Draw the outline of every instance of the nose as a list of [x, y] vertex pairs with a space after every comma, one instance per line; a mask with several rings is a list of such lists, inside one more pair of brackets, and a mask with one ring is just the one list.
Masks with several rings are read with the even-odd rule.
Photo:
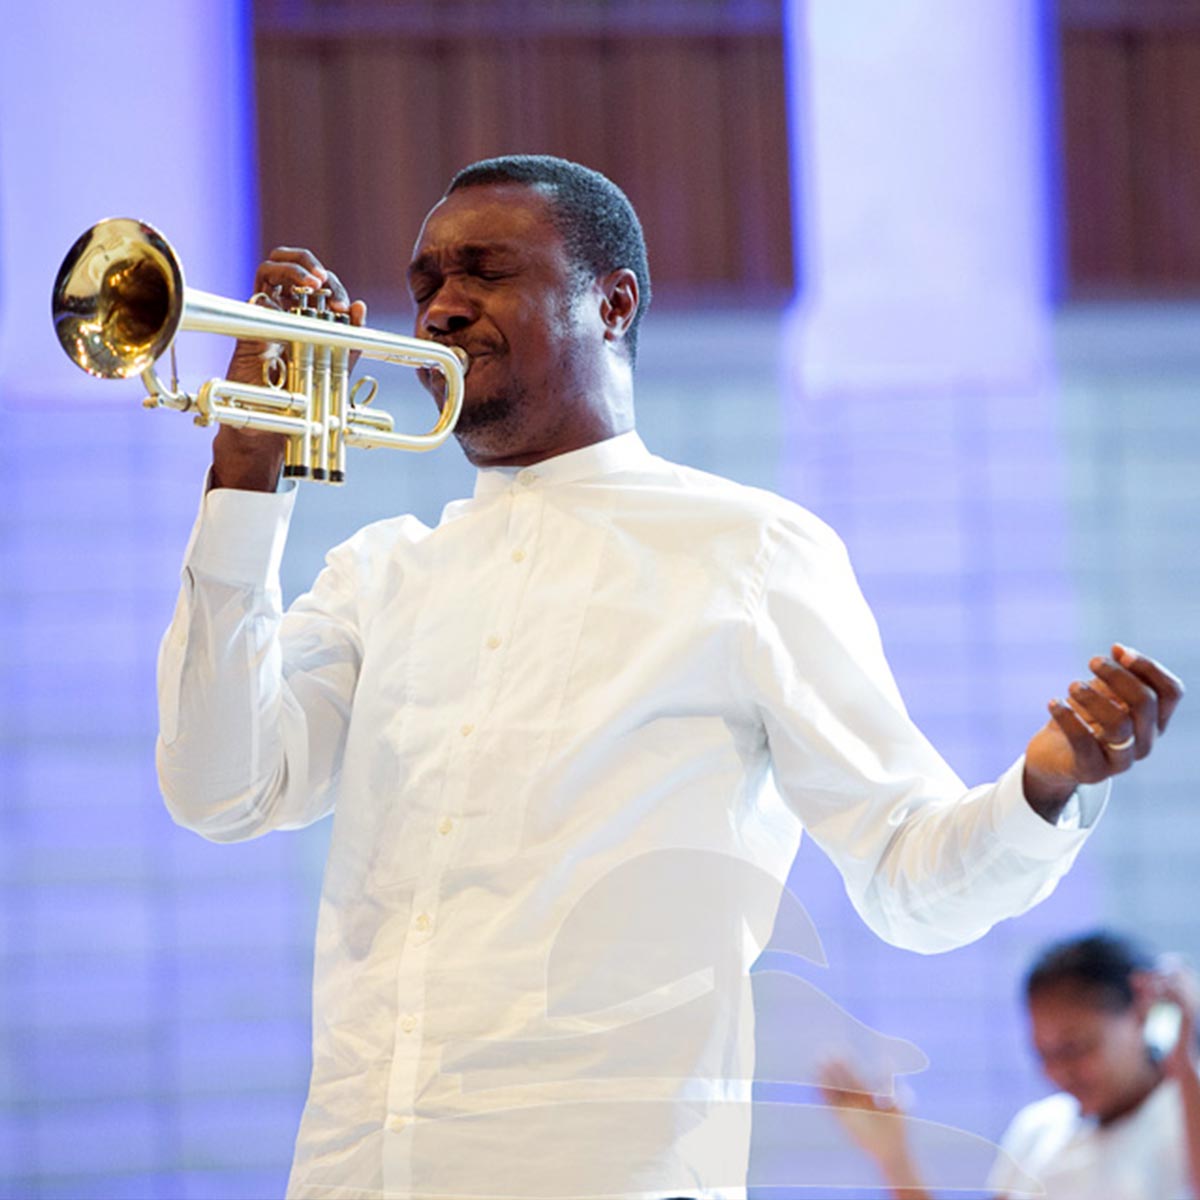
[[428, 303], [422, 319], [423, 331], [429, 334], [450, 334], [466, 328], [476, 320], [478, 314], [475, 304], [461, 285], [452, 277], [445, 280], [434, 296]]

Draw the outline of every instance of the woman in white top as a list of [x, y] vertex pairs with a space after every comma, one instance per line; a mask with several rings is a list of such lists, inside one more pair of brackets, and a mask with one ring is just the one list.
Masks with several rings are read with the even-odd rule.
[[[1027, 976], [1025, 989], [1033, 1046], [1058, 1093], [1024, 1107], [1010, 1123], [989, 1185], [1002, 1200], [1037, 1194], [1028, 1177], [1040, 1182], [1048, 1200], [1200, 1200], [1200, 1079], [1194, 1054], [1198, 991], [1194, 977], [1172, 962], [1156, 960], [1134, 941], [1106, 931], [1064, 941], [1042, 952]], [[825, 1095], [853, 1139], [875, 1160], [896, 1200], [925, 1200], [933, 1194], [924, 1187], [896, 1106], [866, 1093], [851, 1069], [835, 1062], [824, 1072]], [[1152, 1028], [1166, 1003], [1179, 1013], [1178, 1033], [1166, 1047], [1155, 1047]]]

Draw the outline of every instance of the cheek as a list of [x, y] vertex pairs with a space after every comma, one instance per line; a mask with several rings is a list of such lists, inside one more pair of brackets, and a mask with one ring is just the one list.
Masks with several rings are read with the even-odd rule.
[[1108, 1065], [1111, 1072], [1126, 1077], [1136, 1074], [1144, 1068], [1147, 1060], [1147, 1053], [1141, 1025], [1131, 1020], [1111, 1040], [1107, 1048]]

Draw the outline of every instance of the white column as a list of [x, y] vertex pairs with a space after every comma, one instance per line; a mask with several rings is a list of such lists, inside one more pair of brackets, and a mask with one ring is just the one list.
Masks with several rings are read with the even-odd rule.
[[[95, 383], [72, 365], [59, 348], [50, 321], [50, 294], [60, 260], [78, 235], [102, 216], [137, 216], [159, 227], [179, 251], [189, 283], [240, 297], [247, 289], [257, 239], [252, 159], [248, 5], [245, 0], [178, 0], [154, 6], [141, 0], [109, 0], [101, 5], [79, 0], [12, 5], [0, 24], [0, 403], [36, 399], [51, 403], [76, 396], [129, 400], [128, 385]], [[227, 359], [227, 344], [200, 348], [198, 371]]]
[[1040, 0], [789, 0], [787, 7], [795, 178], [796, 238], [805, 284], [792, 331], [799, 381], [808, 393], [844, 387], [1019, 387], [1042, 372], [1046, 357], [1047, 238], [1045, 225]]

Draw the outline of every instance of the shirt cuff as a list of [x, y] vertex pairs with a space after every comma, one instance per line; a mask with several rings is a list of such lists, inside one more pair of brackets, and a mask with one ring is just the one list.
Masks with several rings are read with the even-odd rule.
[[1108, 782], [1096, 785], [1079, 785], [1055, 824], [1048, 822], [1034, 810], [1024, 795], [1023, 778], [1025, 759], [1023, 755], [1001, 777], [995, 788], [994, 831], [999, 839], [1025, 855], [1037, 859], [1052, 860], [1080, 846], [1101, 815], [1107, 803], [1110, 787]]
[[294, 482], [284, 481], [283, 490], [272, 493], [220, 488], [209, 491], [206, 476], [204, 494], [185, 557], [185, 566], [210, 578], [237, 586], [266, 587], [277, 579], [296, 494]]

